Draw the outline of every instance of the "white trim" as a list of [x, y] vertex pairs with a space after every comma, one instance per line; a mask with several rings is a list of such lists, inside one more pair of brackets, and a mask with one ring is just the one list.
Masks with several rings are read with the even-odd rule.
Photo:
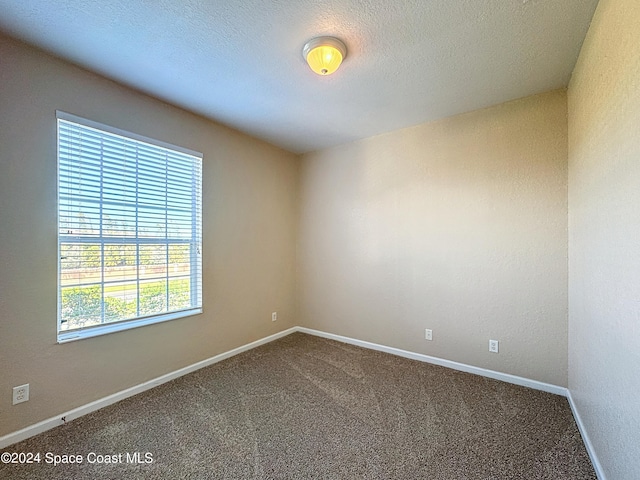
[[571, 394], [570, 389], [567, 392], [567, 398], [584, 444], [596, 474], [599, 480], [606, 480], [602, 467], [599, 461], [582, 420]]
[[398, 356], [441, 366], [464, 372], [478, 375], [510, 383], [535, 389], [562, 396], [567, 396], [567, 388], [534, 380], [505, 373], [499, 372], [435, 357], [387, 346], [364, 341], [342, 336], [302, 327], [297, 327], [297, 331], [358, 346], [369, 349], [380, 351]]
[[202, 307], [186, 310], [171, 312], [155, 316], [135, 318], [135, 319], [103, 324], [92, 327], [88, 327], [65, 331], [58, 331], [57, 343], [61, 344], [82, 339], [94, 337], [154, 324], [191, 316], [203, 313]]
[[0, 450], [13, 444], [39, 434], [70, 421], [127, 398], [155, 387], [174, 379], [211, 365], [257, 347], [288, 335], [297, 331], [297, 326], [288, 329], [212, 357], [124, 390], [58, 415], [4, 436], [0, 437]]

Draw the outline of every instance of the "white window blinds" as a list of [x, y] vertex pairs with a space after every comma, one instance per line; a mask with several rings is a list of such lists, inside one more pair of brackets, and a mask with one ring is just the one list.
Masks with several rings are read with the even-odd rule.
[[61, 342], [166, 320], [201, 312], [202, 305], [201, 226], [201, 179], [202, 155], [82, 119], [58, 111], [58, 244], [59, 248], [58, 315], [58, 338]]

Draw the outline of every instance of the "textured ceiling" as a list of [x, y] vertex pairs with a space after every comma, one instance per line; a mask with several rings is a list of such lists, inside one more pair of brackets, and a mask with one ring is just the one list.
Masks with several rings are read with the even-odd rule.
[[[0, 0], [0, 30], [136, 89], [241, 130], [294, 152], [305, 152], [492, 105], [520, 97], [566, 86], [598, 0], [224, 0], [121, 0], [99, 1], [75, 0]], [[312, 73], [300, 54], [305, 41], [319, 35], [334, 35], [345, 41], [349, 53], [339, 72], [323, 78]]]

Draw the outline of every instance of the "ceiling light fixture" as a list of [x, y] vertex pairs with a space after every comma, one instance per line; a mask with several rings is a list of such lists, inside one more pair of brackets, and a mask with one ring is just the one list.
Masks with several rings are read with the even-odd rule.
[[344, 43], [338, 39], [333, 37], [319, 37], [313, 39], [306, 43], [303, 49], [303, 56], [313, 71], [320, 75], [328, 75], [336, 71], [346, 56], [346, 47]]

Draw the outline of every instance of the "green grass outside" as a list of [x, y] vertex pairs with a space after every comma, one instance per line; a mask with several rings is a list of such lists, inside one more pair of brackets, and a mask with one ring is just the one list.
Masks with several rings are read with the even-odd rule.
[[63, 287], [61, 294], [61, 316], [63, 329], [80, 327], [133, 318], [139, 315], [152, 315], [186, 308], [190, 306], [191, 287], [189, 278], [169, 279], [169, 287], [167, 292], [166, 281], [161, 280], [141, 282], [139, 292], [136, 287], [136, 282], [129, 282], [125, 284], [107, 286], [102, 294], [100, 284], [87, 285], [79, 287]]

